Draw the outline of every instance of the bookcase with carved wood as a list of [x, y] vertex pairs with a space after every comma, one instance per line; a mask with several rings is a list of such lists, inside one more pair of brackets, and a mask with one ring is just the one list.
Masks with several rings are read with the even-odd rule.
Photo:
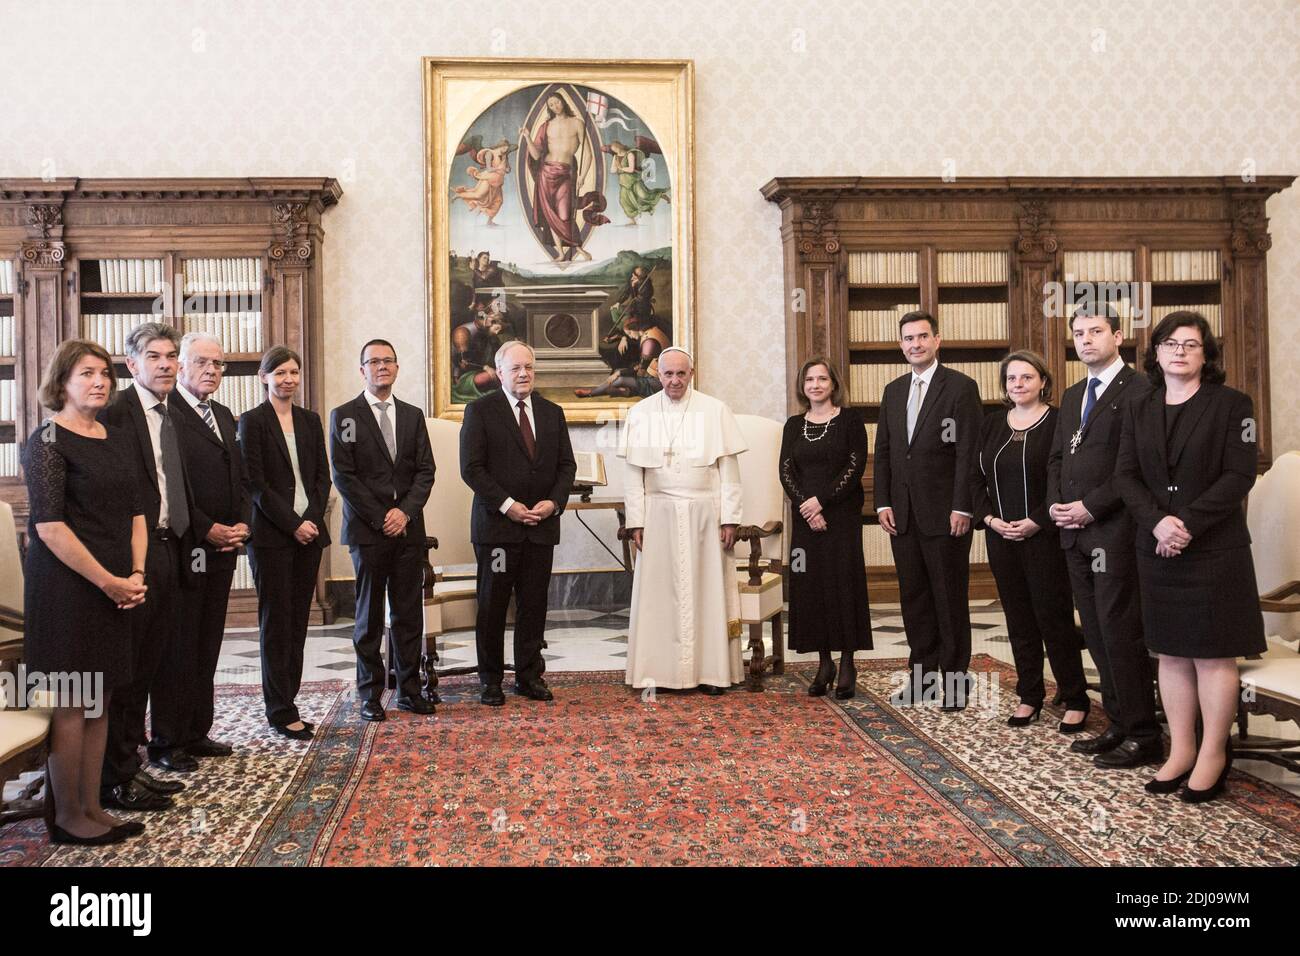
[[[96, 340], [111, 352], [119, 381], [128, 380], [123, 342], [131, 328], [145, 321], [163, 321], [182, 332], [207, 331], [222, 339], [229, 367], [216, 397], [238, 414], [264, 399], [255, 375], [262, 350], [274, 344], [288, 344], [304, 357], [302, 397], [307, 407], [320, 410], [323, 355], [322, 304], [322, 215], [339, 201], [342, 192], [336, 180], [324, 178], [121, 179], [0, 179], [0, 498], [12, 504], [21, 535], [26, 529], [27, 503], [21, 472], [21, 445], [47, 414], [36, 399], [41, 373], [60, 342], [76, 336]], [[256, 597], [245, 557], [241, 555], [230, 605], [229, 624], [256, 624]], [[331, 622], [334, 609], [319, 586], [312, 623]]]
[[[898, 317], [919, 306], [937, 317], [942, 338], [940, 360], [976, 378], [988, 411], [1001, 405], [996, 363], [1011, 349], [1030, 348], [1045, 356], [1057, 386], [1056, 396], [1087, 373], [1074, 352], [1067, 317], [1070, 305], [1089, 290], [1110, 299], [1122, 317], [1125, 361], [1141, 365], [1152, 325], [1172, 310], [1189, 307], [1205, 314], [1221, 339], [1229, 384], [1252, 395], [1257, 415], [1261, 471], [1271, 463], [1267, 294], [1268, 198], [1293, 183], [1291, 175], [1258, 177], [976, 178], [948, 182], [937, 178], [783, 177], [770, 180], [760, 192], [780, 208], [786, 307], [787, 382], [809, 355], [826, 354], [844, 372], [852, 404], [861, 406], [874, 433], [883, 385], [907, 369], [898, 342]], [[864, 540], [872, 598], [895, 602], [898, 593], [889, 543], [872, 510], [872, 468], [867, 467]], [[971, 598], [997, 597], [979, 532], [972, 549]]]

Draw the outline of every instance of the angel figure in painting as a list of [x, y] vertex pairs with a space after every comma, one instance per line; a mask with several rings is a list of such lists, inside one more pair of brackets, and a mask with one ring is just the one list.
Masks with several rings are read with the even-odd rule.
[[636, 225], [639, 215], [652, 214], [659, 201], [671, 203], [669, 188], [650, 188], [642, 177], [648, 154], [662, 154], [658, 145], [654, 140], [641, 136], [636, 136], [636, 147], [630, 147], [615, 139], [604, 148], [612, 154], [610, 171], [617, 175], [620, 189], [620, 204], [631, 225]]
[[484, 215], [488, 226], [496, 226], [494, 220], [503, 205], [503, 186], [506, 175], [510, 172], [509, 155], [516, 148], [503, 139], [494, 146], [478, 149], [472, 154], [481, 168], [474, 166], [468, 167], [467, 174], [477, 181], [474, 186], [454, 186], [456, 198], [463, 200], [469, 209]]

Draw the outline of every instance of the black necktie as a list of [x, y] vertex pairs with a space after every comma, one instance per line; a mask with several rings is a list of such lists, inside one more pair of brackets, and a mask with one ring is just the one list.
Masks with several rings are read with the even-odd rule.
[[161, 445], [164, 476], [166, 480], [169, 517], [168, 523], [171, 530], [177, 537], [183, 537], [189, 526], [188, 502], [184, 482], [184, 475], [181, 456], [175, 430], [166, 405], [161, 403], [154, 407], [161, 418]]

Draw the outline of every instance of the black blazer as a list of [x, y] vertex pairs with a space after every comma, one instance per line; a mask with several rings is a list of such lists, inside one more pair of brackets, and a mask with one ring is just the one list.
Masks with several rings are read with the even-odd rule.
[[393, 460], [383, 439], [373, 412], [364, 393], [331, 411], [330, 450], [333, 479], [343, 501], [342, 543], [350, 546], [382, 543], [387, 539], [382, 530], [385, 514], [395, 506], [408, 517], [406, 539], [422, 544], [425, 534], [423, 511], [435, 480], [435, 464], [423, 412], [415, 406], [390, 397], [397, 447], [397, 461]]
[[308, 508], [300, 515], [293, 511], [294, 475], [287, 444], [274, 408], [268, 400], [239, 416], [239, 437], [246, 464], [253, 505], [250, 544], [256, 547], [298, 547], [294, 532], [304, 520], [313, 521], [321, 532], [311, 546], [324, 547], [331, 542], [324, 514], [331, 488], [321, 419], [315, 413], [295, 405], [292, 409], [296, 449], [304, 488], [308, 498]]
[[[976, 470], [972, 479], [973, 523], [983, 529], [985, 517], [990, 515], [1006, 520], [1005, 514], [1013, 510], [1017, 516], [1028, 505], [1027, 517], [1039, 525], [1042, 531], [1052, 535], [1058, 530], [1049, 515], [1046, 499], [1049, 459], [1054, 440], [1059, 410], [1049, 405], [1041, 420], [1033, 427], [1026, 430], [1022, 449], [1010, 447], [1013, 430], [1007, 421], [1008, 409], [1000, 408], [986, 415], [982, 424]], [[998, 482], [995, 473], [995, 463], [999, 455], [1014, 454], [1018, 463], [1021, 449], [1024, 454], [1023, 472], [1012, 489]], [[1019, 500], [1013, 508], [1006, 504], [1007, 494], [1015, 494]]]
[[[145, 480], [141, 484], [140, 502], [143, 507], [147, 528], [151, 531], [157, 527], [161, 508], [161, 500], [153, 448], [143, 406], [134, 384], [115, 392], [112, 401], [96, 416], [101, 423], [121, 429], [134, 452], [134, 459]], [[173, 416], [180, 448], [187, 496], [191, 508], [189, 528], [181, 540], [182, 554], [187, 556], [200, 540], [196, 535], [198, 520], [193, 509], [195, 498], [190, 479], [191, 471], [186, 461], [181, 427]], [[182, 583], [187, 585], [193, 582], [192, 561], [184, 560], [182, 564]], [[169, 414], [173, 414], [178, 405], [185, 404], [182, 397], [172, 394], [167, 399]]]
[[1131, 548], [1133, 539], [1132, 521], [1114, 479], [1125, 407], [1128, 402], [1139, 400], [1151, 392], [1150, 380], [1127, 364], [1100, 394], [1076, 450], [1072, 454], [1069, 445], [1080, 424], [1087, 378], [1074, 384], [1063, 394], [1048, 467], [1047, 506], [1081, 500], [1095, 521], [1081, 530], [1060, 529], [1062, 547], [1068, 549], [1078, 543], [1085, 550], [1118, 548], [1124, 550]]
[[983, 408], [975, 380], [940, 364], [925, 395], [910, 445], [907, 438], [907, 406], [913, 375], [912, 370], [890, 382], [883, 391], [876, 436], [874, 467], [874, 508], [892, 507], [898, 533], [905, 533], [911, 520], [922, 535], [949, 535], [951, 511], [972, 514], [971, 487]]
[[173, 419], [178, 428], [178, 437], [193, 491], [191, 511], [196, 544], [208, 551], [208, 567], [234, 567], [238, 551], [220, 552], [206, 542], [206, 535], [214, 523], [233, 525], [243, 522], [251, 524], [251, 500], [247, 486], [247, 475], [238, 440], [237, 424], [229, 408], [209, 399], [208, 403], [221, 435], [220, 440], [183, 395], [175, 391], [168, 404], [174, 411]]
[[[560, 540], [560, 518], [572, 489], [576, 466], [563, 409], [534, 392], [531, 399], [538, 460], [529, 461], [509, 397], [502, 389], [467, 404], [460, 436], [460, 462], [463, 481], [474, 491], [471, 519], [471, 541], [476, 544], [529, 542], [554, 545]], [[558, 507], [552, 516], [534, 527], [514, 522], [499, 512], [506, 498], [512, 498], [529, 508], [548, 498]]]
[[1184, 553], [1249, 546], [1251, 540], [1242, 506], [1255, 481], [1258, 452], [1252, 401], [1248, 395], [1224, 385], [1203, 384], [1182, 410], [1170, 445], [1166, 443], [1165, 406], [1166, 390], [1162, 385], [1129, 406], [1124, 422], [1114, 481], [1137, 525], [1136, 544], [1139, 550], [1154, 553], [1156, 541], [1151, 531], [1162, 518], [1170, 514], [1182, 519], [1193, 539]]

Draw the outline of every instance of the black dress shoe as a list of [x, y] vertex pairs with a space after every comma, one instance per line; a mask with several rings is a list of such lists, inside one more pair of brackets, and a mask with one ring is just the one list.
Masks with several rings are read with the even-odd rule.
[[1025, 727], [1032, 723], [1036, 722], [1040, 717], [1042, 709], [1042, 704], [1033, 705], [1032, 713], [1022, 717], [1013, 715], [1008, 718], [1006, 722], [1007, 726], [1016, 728]]
[[187, 785], [179, 781], [173, 780], [164, 780], [150, 775], [142, 768], [133, 776], [133, 781], [138, 785], [145, 788], [154, 793], [164, 796], [170, 796], [185, 790]]
[[156, 793], [133, 780], [101, 790], [101, 806], [107, 809], [119, 809], [129, 811], [160, 811], [173, 807], [172, 798]]
[[853, 660], [841, 661], [835, 693], [836, 699], [843, 700], [854, 698], [856, 690], [856, 671]]
[[708, 696], [720, 696], [724, 694], [724, 688], [718, 686], [706, 684], [699, 684], [698, 688], [700, 692]]
[[538, 679], [522, 682], [516, 681], [514, 685], [514, 692], [519, 695], [535, 701], [551, 701], [555, 698], [549, 688], [542, 679]]
[[127, 834], [119, 832], [117, 828], [112, 828], [100, 835], [88, 837], [80, 837], [67, 832], [57, 825], [51, 825], [49, 830], [50, 842], [54, 844], [89, 846], [99, 846], [113, 844], [126, 839]]
[[1172, 779], [1166, 780], [1152, 779], [1144, 785], [1145, 792], [1155, 795], [1166, 795], [1178, 791], [1191, 775], [1191, 769]]
[[481, 703], [488, 706], [503, 706], [505, 702], [504, 694], [499, 683], [484, 685], [480, 698]]
[[832, 660], [828, 660], [820, 664], [815, 678], [809, 686], [807, 692], [809, 696], [819, 697], [825, 695], [830, 684], [836, 674], [836, 666]]
[[112, 832], [121, 832], [124, 838], [139, 835], [145, 831], [145, 827], [143, 823], [134, 820], [130, 821], [126, 821], [111, 828]]
[[1230, 742], [1229, 744], [1226, 762], [1221, 774], [1210, 788], [1203, 790], [1197, 790], [1185, 785], [1179, 794], [1179, 798], [1186, 803], [1197, 804], [1211, 801], [1223, 793], [1226, 789], [1226, 782], [1232, 767], [1233, 755]]
[[218, 758], [231, 756], [234, 748], [223, 742], [214, 741], [208, 736], [199, 741], [185, 746], [185, 750], [191, 757], [210, 758]]
[[1158, 739], [1145, 742], [1126, 738], [1121, 744], [1094, 757], [1093, 761], [1096, 766], [1108, 769], [1124, 769], [1133, 768], [1164, 760], [1165, 755], [1162, 742]]
[[197, 770], [199, 766], [198, 762], [181, 748], [177, 748], [172, 750], [159, 753], [156, 757], [151, 757], [150, 764], [167, 771], [182, 773], [189, 773]]
[[398, 698], [396, 704], [398, 709], [420, 715], [431, 715], [435, 713], [435, 706], [422, 697], [406, 697]]
[[304, 725], [302, 729], [293, 730], [284, 725], [278, 725], [272, 724], [272, 729], [279, 734], [288, 738], [295, 740], [304, 741], [311, 740], [313, 736], [313, 732]]
[[1058, 732], [1064, 735], [1072, 735], [1082, 732], [1086, 726], [1087, 722], [1087, 714], [1086, 711], [1083, 719], [1074, 723], [1069, 723], [1062, 721], [1058, 723]]
[[360, 714], [363, 719], [368, 721], [377, 722], [384, 721], [387, 717], [380, 701], [376, 699], [370, 699], [363, 702], [360, 710]]
[[1124, 741], [1124, 735], [1112, 726], [1096, 737], [1078, 740], [1073, 742], [1069, 748], [1073, 752], [1088, 755], [1096, 755], [1108, 752]]

